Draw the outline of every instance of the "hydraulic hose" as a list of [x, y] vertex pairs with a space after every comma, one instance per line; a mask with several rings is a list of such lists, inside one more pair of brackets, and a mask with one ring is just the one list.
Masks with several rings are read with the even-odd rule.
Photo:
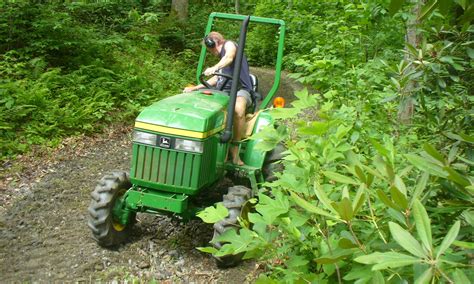
[[227, 118], [224, 132], [221, 137], [221, 143], [227, 143], [232, 137], [233, 130], [234, 112], [236, 101], [239, 83], [240, 83], [240, 74], [242, 63], [243, 54], [245, 46], [247, 30], [250, 19], [250, 16], [247, 16], [243, 21], [241, 28], [238, 45], [236, 57], [234, 62], [235, 62], [231, 88], [230, 93], [230, 98], [228, 107], [227, 112]]

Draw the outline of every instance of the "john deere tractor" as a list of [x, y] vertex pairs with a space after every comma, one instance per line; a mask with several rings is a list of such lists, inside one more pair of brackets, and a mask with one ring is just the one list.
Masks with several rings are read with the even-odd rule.
[[[264, 180], [271, 175], [271, 166], [278, 158], [280, 149], [264, 152], [255, 147], [258, 141], [245, 139], [239, 143], [239, 154], [245, 165], [241, 166], [226, 161], [227, 152], [231, 142], [234, 110], [244, 47], [249, 23], [277, 25], [279, 33], [275, 78], [272, 88], [263, 100], [254, 95], [253, 112], [248, 115], [247, 128], [247, 137], [257, 133], [273, 122], [267, 110], [267, 106], [272, 100], [279, 85], [285, 29], [285, 21], [268, 18], [219, 13], [212, 13], [209, 17], [205, 34], [210, 32], [215, 18], [242, 22], [238, 45], [235, 68], [230, 93], [209, 87], [189, 93], [179, 94], [159, 101], [144, 109], [137, 117], [134, 125], [131, 166], [130, 173], [117, 171], [103, 177], [95, 188], [91, 195], [92, 199], [88, 210], [90, 214], [88, 225], [92, 231], [93, 238], [102, 246], [108, 247], [117, 245], [125, 241], [133, 226], [137, 212], [160, 214], [177, 215], [185, 219], [192, 218], [199, 211], [212, 204], [202, 204], [199, 197], [212, 193], [227, 173], [237, 173], [246, 178], [248, 186], [236, 185], [228, 188], [228, 193], [223, 196], [223, 203], [229, 210], [229, 216], [224, 220], [214, 225], [214, 235], [218, 236], [238, 223], [238, 219], [250, 198], [256, 194]], [[206, 49], [203, 45], [197, 70], [197, 80], [207, 85], [202, 74], [206, 54]], [[218, 259], [218, 264], [225, 266], [234, 265], [240, 256], [230, 256]], [[256, 77], [252, 76], [255, 94], [259, 90]]]

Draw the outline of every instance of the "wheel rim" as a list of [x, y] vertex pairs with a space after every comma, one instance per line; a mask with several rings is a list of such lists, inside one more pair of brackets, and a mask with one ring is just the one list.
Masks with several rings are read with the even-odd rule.
[[240, 215], [241, 216], [239, 216], [244, 223], [245, 224], [248, 226], [250, 224], [248, 216], [249, 213], [251, 213], [254, 206], [253, 205], [248, 199], [243, 205], [242, 208]]
[[120, 199], [124, 194], [127, 191], [123, 190], [119, 190], [121, 191], [116, 195], [114, 202], [114, 206], [112, 210], [112, 225], [115, 230], [115, 231], [120, 232], [124, 230], [125, 230], [126, 226], [121, 223], [116, 216], [117, 212], [120, 212], [121, 210], [122, 205], [120, 201]]
[[117, 231], [119, 232], [124, 230], [126, 226], [123, 225], [115, 220], [113, 220], [112, 223], [113, 228]]

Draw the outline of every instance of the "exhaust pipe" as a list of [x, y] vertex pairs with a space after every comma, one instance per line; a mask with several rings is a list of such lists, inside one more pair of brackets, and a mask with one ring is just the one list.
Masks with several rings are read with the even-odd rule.
[[247, 30], [250, 20], [250, 16], [247, 16], [243, 21], [241, 28], [239, 39], [237, 52], [235, 60], [234, 70], [232, 78], [232, 83], [230, 93], [230, 99], [227, 111], [227, 119], [225, 128], [224, 132], [221, 137], [220, 141], [223, 143], [227, 143], [232, 137], [233, 130], [234, 112], [236, 101], [239, 83], [240, 83], [240, 74], [242, 62], [243, 54], [245, 46]]

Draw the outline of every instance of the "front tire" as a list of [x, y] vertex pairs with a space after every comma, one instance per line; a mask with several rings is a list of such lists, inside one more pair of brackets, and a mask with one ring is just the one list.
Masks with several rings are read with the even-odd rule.
[[98, 183], [91, 195], [92, 199], [88, 210], [90, 215], [89, 217], [88, 226], [92, 231], [92, 235], [99, 245], [105, 247], [114, 246], [124, 242], [128, 238], [135, 219], [135, 213], [130, 214], [129, 222], [126, 225], [120, 224], [113, 214], [113, 209], [116, 203], [119, 199], [131, 186], [130, 179], [128, 173], [120, 171], [115, 171], [103, 177]]
[[[252, 194], [251, 190], [243, 185], [230, 187], [227, 194], [223, 198], [223, 205], [229, 210], [229, 215], [224, 219], [214, 224], [214, 233], [213, 240], [228, 230], [238, 230], [239, 226], [238, 217], [246, 219], [249, 209], [250, 204], [247, 201], [251, 198]], [[215, 257], [216, 265], [220, 268], [229, 268], [238, 265], [241, 261], [244, 253], [240, 253], [235, 255], [228, 255], [220, 257]], [[217, 242], [213, 244], [216, 249], [221, 249], [224, 243]]]

